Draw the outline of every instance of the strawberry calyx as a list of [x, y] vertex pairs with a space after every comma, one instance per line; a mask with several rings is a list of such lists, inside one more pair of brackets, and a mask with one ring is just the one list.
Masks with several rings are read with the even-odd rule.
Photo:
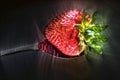
[[108, 27], [107, 25], [103, 25], [97, 24], [95, 22], [97, 16], [97, 12], [94, 12], [92, 16], [91, 17], [87, 17], [90, 16], [85, 12], [83, 12], [82, 19], [81, 23], [79, 24], [74, 25], [76, 26], [79, 32], [78, 35], [80, 42], [79, 41], [80, 52], [85, 51], [86, 56], [92, 48], [96, 53], [101, 54], [103, 54], [103, 48], [102, 50], [103, 46], [103, 45], [107, 40], [106, 36], [103, 35], [102, 32], [103, 31]]

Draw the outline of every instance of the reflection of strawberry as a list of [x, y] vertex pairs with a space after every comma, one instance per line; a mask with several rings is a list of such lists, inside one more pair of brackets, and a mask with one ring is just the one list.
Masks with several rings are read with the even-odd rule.
[[49, 23], [45, 29], [45, 35], [49, 42], [53, 45], [64, 54], [70, 56], [76, 56], [80, 54], [80, 50], [79, 52], [80, 49], [79, 44], [80, 40], [78, 38], [78, 31], [76, 27], [74, 26], [79, 23], [80, 24], [82, 19], [82, 15], [81, 11], [77, 10], [71, 10], [69, 11], [68, 11], [62, 14], [55, 18]]

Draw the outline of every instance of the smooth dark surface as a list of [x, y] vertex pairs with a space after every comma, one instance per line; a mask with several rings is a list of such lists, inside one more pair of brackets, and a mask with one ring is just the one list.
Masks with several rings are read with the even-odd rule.
[[37, 35], [34, 22], [35, 21], [38, 25], [41, 31], [43, 31], [48, 22], [53, 18], [62, 12], [69, 9], [73, 8], [82, 9], [87, 9], [89, 13], [90, 12], [94, 11], [95, 9], [99, 11], [101, 13], [98, 13], [106, 18], [109, 25], [108, 31], [107, 29], [106, 34], [109, 38], [109, 40], [105, 49], [105, 51], [104, 55], [100, 56], [99, 55], [91, 54], [87, 57], [83, 56], [72, 59], [65, 59], [52, 57], [52, 56], [46, 53], [42, 53], [37, 51], [32, 51], [22, 52], [5, 56], [0, 57], [0, 80], [120, 80], [120, 48], [119, 44], [120, 38], [119, 32], [120, 28], [119, 23], [120, 25], [120, 15], [119, 2], [102, 0], [98, 1], [94, 0], [90, 1], [91, 0], [85, 1], [76, 0], [69, 1], [65, 0], [67, 1], [40, 1], [42, 2], [34, 1], [30, 2], [24, 1], [5, 2], [1, 3], [0, 28], [0, 50], [3, 50], [16, 47], [35, 43], [37, 40]]

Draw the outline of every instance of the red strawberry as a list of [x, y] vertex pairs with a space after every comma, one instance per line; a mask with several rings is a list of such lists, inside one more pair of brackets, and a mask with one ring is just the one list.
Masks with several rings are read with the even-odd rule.
[[78, 38], [78, 31], [76, 27], [74, 26], [79, 23], [80, 24], [82, 19], [82, 15], [81, 11], [77, 10], [71, 10], [69, 11], [68, 11], [60, 15], [52, 20], [47, 26], [45, 30], [45, 35], [49, 42], [53, 45], [64, 54], [70, 56], [76, 56], [80, 54], [80, 50], [79, 52], [80, 49], [79, 44], [80, 40]]
[[[44, 41], [39, 43], [38, 47], [40, 51], [48, 53], [55, 56], [60, 57], [68, 58], [73, 57], [73, 56], [68, 56], [63, 54], [62, 52], [57, 49], [56, 48], [56, 47], [51, 44], [48, 40], [44, 40]], [[75, 57], [76, 57], [78, 56], [74, 56]], [[80, 56], [81, 56], [81, 55], [80, 54]]]

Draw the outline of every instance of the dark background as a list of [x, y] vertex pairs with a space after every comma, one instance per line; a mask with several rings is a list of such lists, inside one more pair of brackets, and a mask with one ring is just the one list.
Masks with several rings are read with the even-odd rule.
[[98, 1], [96, 0], [66, 0], [42, 1], [24, 1], [18, 0], [16, 1], [8, 1], [0, 2], [0, 51], [8, 49], [25, 45], [33, 44], [33, 43], [37, 42], [38, 37], [36, 31], [34, 21], [37, 23], [41, 31], [43, 31], [45, 26], [46, 26], [49, 21], [60, 13], [73, 8], [82, 9], [87, 9], [90, 13], [96, 10], [100, 12], [99, 14], [103, 16], [107, 19], [107, 24], [109, 24], [109, 28], [107, 29], [105, 34], [107, 35], [109, 39], [108, 42], [105, 47], [105, 54], [100, 56], [92, 53], [88, 55], [88, 57], [83, 56], [81, 57], [67, 59], [52, 57], [51, 55], [37, 51], [31, 50], [30, 51], [18, 52], [18, 53], [0, 57], [0, 80], [120, 80], [120, 53], [120, 49], [119, 45], [120, 37], [119, 33], [120, 27], [119, 28], [120, 20], [120, 15], [119, 2], [103, 0]]

